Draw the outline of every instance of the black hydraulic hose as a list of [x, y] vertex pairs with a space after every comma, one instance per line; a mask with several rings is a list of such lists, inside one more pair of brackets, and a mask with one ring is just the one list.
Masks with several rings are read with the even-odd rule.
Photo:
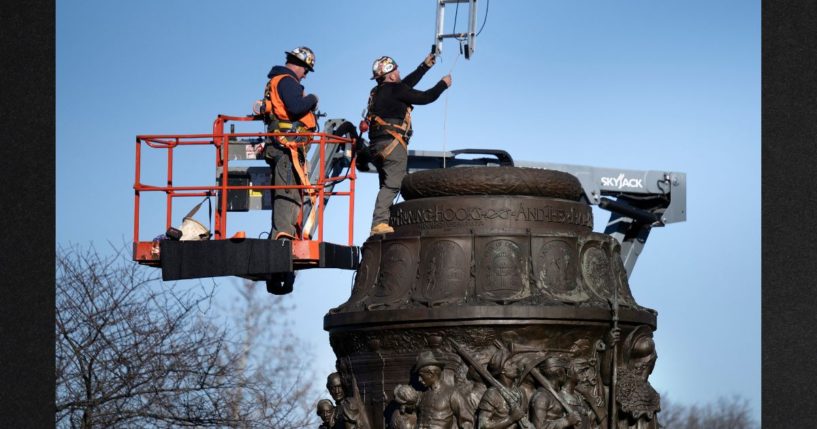
[[625, 203], [607, 198], [601, 198], [599, 202], [599, 207], [603, 209], [629, 217], [641, 223], [651, 225], [657, 222], [661, 223], [661, 216], [644, 210], [633, 207]]
[[334, 130], [333, 135], [341, 136], [341, 137], [348, 134], [351, 138], [355, 140], [355, 155], [358, 161], [357, 164], [357, 169], [362, 172], [366, 172], [370, 171], [369, 164], [372, 159], [371, 154], [365, 140], [360, 137], [357, 131], [357, 127], [349, 121], [345, 121]]
[[[331, 134], [341, 137], [348, 135], [355, 141], [355, 149], [358, 153], [364, 144], [357, 131], [357, 127], [349, 121], [344, 121], [341, 125], [336, 128]], [[334, 185], [342, 181], [344, 179], [340, 179], [333, 182]], [[343, 176], [348, 175], [348, 168], [347, 173]], [[367, 170], [360, 170], [363, 171], [369, 171]]]
[[349, 121], [345, 121], [338, 127], [334, 130], [332, 134], [338, 136], [343, 136], [349, 134], [356, 141], [359, 137], [356, 126]]

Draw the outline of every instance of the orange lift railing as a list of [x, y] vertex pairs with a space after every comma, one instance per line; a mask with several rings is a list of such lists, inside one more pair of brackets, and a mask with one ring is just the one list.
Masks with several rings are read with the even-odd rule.
[[[358, 250], [353, 246], [354, 200], [356, 174], [353, 139], [320, 132], [310, 133], [245, 133], [225, 132], [225, 126], [230, 122], [261, 121], [257, 116], [235, 116], [219, 115], [214, 121], [212, 134], [144, 135], [136, 136], [135, 154], [133, 259], [141, 264], [163, 268], [163, 279], [206, 277], [217, 275], [234, 275], [259, 280], [268, 277], [266, 271], [277, 272], [286, 271], [287, 264], [271, 264], [269, 270], [263, 269], [259, 272], [234, 272], [227, 268], [224, 273], [204, 269], [199, 276], [194, 268], [182, 274], [166, 274], [163, 258], [165, 244], [172, 241], [184, 253], [185, 246], [211, 258], [229, 258], [231, 250], [240, 248], [222, 245], [227, 242], [238, 243], [255, 240], [254, 247], [279, 240], [261, 240], [227, 237], [228, 213], [228, 195], [232, 192], [272, 192], [277, 189], [299, 189], [303, 196], [300, 221], [308, 218], [306, 211], [313, 211], [317, 220], [286, 246], [291, 249], [291, 260], [288, 265], [291, 270], [327, 266], [353, 269], [357, 267]], [[289, 186], [276, 186], [265, 184], [233, 185], [229, 181], [230, 165], [231, 153], [246, 145], [248, 141], [260, 142], [283, 135], [289, 137], [304, 137], [298, 145], [317, 152], [319, 173], [315, 182]], [[178, 198], [193, 198], [216, 197], [218, 202], [213, 216], [212, 237], [202, 241], [146, 240], [141, 236], [141, 198], [143, 193], [165, 193], [165, 231], [172, 227], [173, 203]], [[185, 146], [207, 146], [215, 149], [214, 164], [215, 168], [214, 183], [200, 186], [174, 186], [175, 149]], [[345, 246], [324, 242], [324, 210], [330, 196], [348, 196], [348, 241]], [[166, 151], [166, 181], [162, 186], [142, 183], [143, 147]], [[335, 156], [339, 151], [349, 155], [341, 159], [346, 163], [345, 172], [327, 178], [327, 156]], [[339, 250], [351, 249], [350, 255], [354, 261], [348, 265], [322, 261], [329, 255], [337, 255]], [[334, 184], [349, 180], [349, 191], [334, 191]], [[183, 258], [173, 263], [185, 263]], [[326, 251], [330, 244], [333, 250]], [[272, 257], [281, 254], [268, 254]]]

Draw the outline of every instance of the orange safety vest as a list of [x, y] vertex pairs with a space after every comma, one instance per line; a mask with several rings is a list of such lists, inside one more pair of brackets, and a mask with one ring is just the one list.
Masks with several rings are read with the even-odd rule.
[[[272, 78], [265, 89], [265, 98], [264, 103], [265, 113], [278, 123], [275, 128], [284, 129], [296, 132], [313, 131], [317, 129], [317, 123], [316, 116], [311, 111], [294, 120], [288, 116], [285, 106], [277, 90], [280, 80], [286, 77], [296, 78], [288, 74], [280, 74]], [[299, 151], [306, 153], [305, 147], [289, 140], [283, 136], [277, 136], [278, 142], [290, 151], [293, 166], [296, 171], [300, 184], [311, 186], [308, 175], [300, 161]], [[310, 224], [314, 220], [317, 196], [315, 190], [311, 188], [300, 190], [301, 195], [308, 194], [314, 209], [310, 211], [309, 218], [305, 223]], [[310, 239], [308, 231], [301, 231], [300, 239]], [[299, 209], [297, 224], [303, 225], [302, 219], [303, 211]], [[306, 130], [296, 128], [292, 126], [295, 121], [300, 122]]]
[[298, 121], [304, 124], [307, 129], [314, 130], [317, 126], [317, 121], [313, 112], [308, 112], [300, 118], [289, 118], [284, 104], [277, 90], [277, 86], [281, 79], [288, 77], [295, 79], [296, 78], [288, 74], [281, 74], [273, 77], [270, 81], [265, 92], [265, 102], [266, 112], [270, 113], [274, 118], [283, 121], [291, 122]]

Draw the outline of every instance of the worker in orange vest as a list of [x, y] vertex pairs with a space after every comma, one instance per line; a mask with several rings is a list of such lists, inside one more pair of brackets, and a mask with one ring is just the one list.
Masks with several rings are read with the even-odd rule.
[[[264, 104], [264, 116], [268, 133], [314, 132], [317, 128], [316, 115], [312, 112], [317, 108], [318, 98], [315, 94], [306, 94], [301, 82], [309, 72], [314, 72], [315, 54], [307, 47], [299, 47], [287, 52], [285, 66], [275, 65], [268, 74], [269, 80], [265, 89]], [[277, 138], [267, 138], [264, 149], [264, 158], [270, 166], [272, 175], [272, 186], [300, 185], [307, 148], [303, 143], [310, 141], [308, 137], [282, 136]], [[294, 239], [298, 237], [298, 217], [303, 199], [303, 191], [298, 189], [278, 189], [273, 191], [272, 227], [270, 239]]]

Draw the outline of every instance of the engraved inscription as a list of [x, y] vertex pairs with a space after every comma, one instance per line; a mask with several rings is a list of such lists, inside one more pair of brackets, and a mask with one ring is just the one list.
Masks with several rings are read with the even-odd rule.
[[485, 221], [498, 220], [506, 220], [518, 222], [540, 222], [559, 223], [589, 227], [592, 227], [592, 212], [586, 208], [564, 207], [547, 205], [532, 207], [520, 204], [514, 207], [496, 209], [480, 207], [462, 207], [456, 208], [438, 206], [412, 209], [398, 206], [393, 211], [390, 220], [390, 224], [396, 227], [408, 225], [420, 225], [424, 228], [438, 228], [445, 227], [451, 224], [459, 226], [463, 223], [473, 226], [479, 226]]
[[421, 277], [420, 286], [417, 292], [417, 300], [433, 305], [464, 299], [468, 280], [467, 273], [468, 266], [466, 262], [465, 253], [461, 246], [452, 240], [440, 240], [435, 242], [425, 250], [421, 256]]

